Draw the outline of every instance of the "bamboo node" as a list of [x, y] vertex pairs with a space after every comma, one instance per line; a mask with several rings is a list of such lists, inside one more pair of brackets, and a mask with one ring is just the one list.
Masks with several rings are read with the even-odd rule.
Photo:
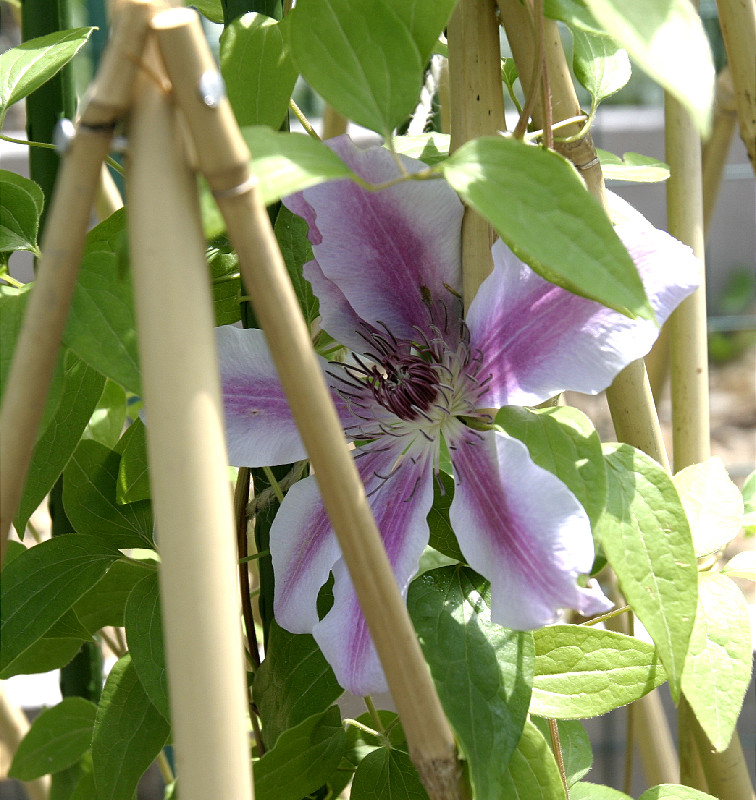
[[460, 800], [460, 785], [461, 771], [459, 762], [452, 752], [448, 757], [441, 757], [426, 759], [413, 757], [413, 761], [431, 800]]

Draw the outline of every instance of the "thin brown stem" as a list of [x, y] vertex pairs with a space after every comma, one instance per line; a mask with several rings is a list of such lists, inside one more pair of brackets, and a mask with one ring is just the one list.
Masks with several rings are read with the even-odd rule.
[[563, 787], [566, 800], [569, 800], [569, 788], [566, 775], [564, 760], [558, 729], [558, 724], [556, 719], [548, 719], [548, 723], [552, 747], [554, 753]]

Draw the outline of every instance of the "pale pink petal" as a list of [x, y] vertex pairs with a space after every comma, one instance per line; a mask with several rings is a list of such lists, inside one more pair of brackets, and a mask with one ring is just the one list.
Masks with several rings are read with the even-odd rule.
[[[284, 205], [308, 221], [318, 275], [306, 265], [305, 272], [321, 302], [322, 326], [335, 337], [344, 324], [338, 315], [345, 309], [373, 327], [381, 328], [384, 323], [397, 338], [416, 339], [416, 325], [426, 330], [431, 322], [441, 326], [452, 315], [459, 315], [455, 294], [460, 288], [460, 245], [462, 206], [453, 190], [442, 180], [410, 181], [372, 193], [347, 179], [318, 185], [284, 199]], [[392, 154], [381, 146], [361, 150], [346, 137], [340, 137], [328, 143], [353, 170], [369, 182], [376, 184], [396, 178], [400, 173]], [[400, 157], [407, 171], [416, 172], [426, 167], [420, 161]], [[357, 348], [352, 341], [344, 343]]]
[[[494, 270], [481, 286], [471, 305], [466, 319], [471, 332], [472, 346], [483, 354], [484, 363], [480, 374], [493, 376], [483, 405], [494, 407], [536, 404], [564, 390], [595, 394], [607, 387], [618, 373], [631, 362], [647, 354], [658, 335], [658, 326], [644, 319], [632, 320], [595, 302], [580, 297], [550, 284], [517, 259], [500, 239], [493, 246]], [[700, 264], [690, 249], [648, 223], [627, 222], [616, 228], [636, 263], [659, 324], [663, 323], [675, 307], [700, 284]]]
[[510, 628], [524, 630], [540, 627], [556, 621], [560, 609], [573, 608], [588, 616], [606, 610], [612, 606], [595, 583], [583, 589], [577, 581], [591, 570], [594, 554], [590, 523], [585, 511], [565, 485], [553, 475], [533, 463], [524, 444], [498, 431], [473, 431], [461, 425], [448, 437], [455, 477], [455, 493], [450, 510], [450, 520], [457, 535], [461, 551], [472, 567], [491, 582], [492, 621]]

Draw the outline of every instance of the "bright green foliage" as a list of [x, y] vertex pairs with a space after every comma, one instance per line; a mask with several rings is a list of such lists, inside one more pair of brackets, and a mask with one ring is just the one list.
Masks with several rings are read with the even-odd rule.
[[729, 745], [751, 676], [752, 656], [750, 641], [750, 617], [743, 595], [729, 577], [713, 574], [701, 574], [698, 611], [682, 678], [682, 689], [713, 747], [720, 752]]
[[609, 562], [617, 574], [623, 594], [653, 639], [668, 676], [673, 697], [679, 697], [681, 676], [696, 611], [697, 565], [687, 518], [672, 480], [662, 467], [645, 454], [627, 445], [606, 445], [607, 461], [607, 509], [597, 528], [597, 537]]
[[742, 524], [748, 534], [753, 535], [756, 533], [756, 470], [749, 475], [744, 483], [742, 491], [744, 506], [744, 516]]
[[597, 716], [638, 699], [666, 680], [665, 672], [652, 646], [636, 638], [587, 626], [555, 625], [538, 630], [533, 633], [535, 644], [535, 669], [530, 713], [543, 717], [561, 719], [576, 719]]
[[566, 407], [531, 410], [514, 406], [506, 406], [497, 413], [495, 421], [506, 433], [522, 441], [528, 448], [531, 457], [536, 464], [557, 476], [573, 493], [583, 506], [594, 526], [604, 509], [606, 489], [606, 477], [600, 439], [589, 419], [577, 409]]
[[712, 458], [705, 462], [689, 466], [675, 475], [673, 479], [689, 521], [696, 553], [699, 558], [709, 555], [726, 546], [740, 531], [743, 514], [743, 500], [740, 492], [728, 475], [721, 460], [717, 458]]
[[210, 247], [207, 254], [212, 283], [213, 302], [215, 322], [215, 326], [234, 324], [240, 320], [241, 284], [239, 269], [238, 258], [234, 252], [228, 252], [226, 248], [218, 249]]
[[557, 764], [547, 741], [535, 725], [531, 722], [527, 721], [516, 749], [513, 754], [504, 777], [503, 792], [492, 796], [510, 798], [517, 800], [527, 798], [531, 800], [564, 800], [565, 795]]
[[277, 133], [264, 126], [245, 128], [242, 132], [251, 154], [250, 172], [257, 180], [263, 203], [270, 204], [292, 193], [324, 181], [354, 176], [353, 172], [345, 165], [337, 155], [324, 144], [303, 134], [293, 133]]
[[546, 16], [565, 22], [573, 32], [576, 29], [597, 35], [606, 33], [586, 7], [584, 0], [544, 0], [544, 12]]
[[126, 393], [120, 385], [112, 381], [106, 381], [104, 389], [81, 438], [91, 438], [110, 448], [114, 447], [120, 438], [126, 418]]
[[133, 796], [140, 778], [166, 743], [169, 733], [169, 726], [151, 702], [138, 679], [131, 657], [128, 653], [116, 663], [107, 678], [97, 712], [92, 743], [93, 770], [98, 800], [124, 800]]
[[457, 0], [391, 0], [388, 4], [393, 12], [401, 19], [408, 29], [417, 47], [423, 64], [427, 61], [437, 45], [439, 35], [444, 29]]
[[701, 132], [706, 133], [709, 127], [714, 88], [714, 69], [711, 52], [700, 18], [689, 0], [635, 0], [629, 3], [624, 0], [585, 0], [585, 4], [605, 30], [623, 47], [645, 72], [686, 105]]
[[192, 0], [191, 6], [195, 8], [204, 16], [211, 21], [218, 24], [223, 23], [224, 18], [221, 0]]
[[[290, 55], [282, 29], [288, 22], [278, 22], [262, 14], [250, 12], [235, 20], [224, 30], [220, 40], [220, 64], [229, 99], [239, 126], [267, 125], [277, 130], [287, 115], [289, 101], [298, 73]], [[263, 91], [254, 91], [252, 87], [265, 87]]]
[[[485, 137], [470, 141], [458, 149], [441, 167], [447, 180], [466, 202], [492, 223], [498, 233], [516, 254], [544, 278], [571, 291], [628, 314], [654, 319], [635, 265], [613, 229], [603, 209], [587, 190], [572, 165], [556, 153], [506, 137]], [[549, 236], [543, 234], [543, 218], [549, 219]]]
[[283, 733], [278, 739], [275, 746], [253, 764], [256, 800], [298, 800], [316, 790], [325, 783], [337, 767], [346, 749], [346, 734], [342, 726], [338, 708], [334, 706], [323, 712], [309, 717], [299, 724]]
[[117, 503], [116, 490], [120, 458], [119, 454], [92, 440], [82, 440], [64, 470], [64, 484], [63, 501], [66, 512], [76, 531], [95, 535], [115, 547], [130, 548], [152, 548], [153, 517], [149, 501], [141, 501], [124, 505]]
[[399, 136], [394, 139], [394, 145], [396, 152], [422, 161], [430, 166], [444, 160], [448, 157], [450, 141], [450, 135], [438, 132], [434, 132], [408, 136]]
[[631, 152], [624, 153], [621, 158], [607, 151], [596, 148], [605, 180], [618, 180], [634, 182], [649, 183], [665, 181], [669, 178], [670, 171], [668, 165], [654, 158]]
[[626, 52], [620, 48], [607, 36], [597, 36], [577, 28], [572, 30], [573, 44], [573, 68], [576, 77], [592, 96], [592, 114], [601, 101], [620, 90], [627, 82], [631, 75], [630, 63]]
[[8, 776], [25, 781], [33, 780], [46, 774], [50, 774], [72, 766], [90, 747], [96, 711], [96, 705], [82, 698], [69, 696], [56, 706], [46, 709], [37, 717], [16, 751]]
[[30, 251], [39, 257], [40, 253], [37, 241], [40, 217], [45, 199], [42, 190], [37, 183], [15, 173], [0, 169], [0, 254], [23, 250]]
[[8, 668], [16, 658], [33, 645], [66, 613], [81, 596], [100, 580], [120, 554], [116, 548], [96, 537], [77, 534], [68, 535], [44, 541], [20, 554], [4, 568], [0, 601], [2, 616], [0, 634], [3, 644], [0, 654], [0, 677], [9, 677]]
[[124, 613], [124, 622], [134, 669], [145, 692], [154, 706], [166, 720], [170, 720], [170, 712], [168, 694], [168, 681], [165, 663], [162, 622], [157, 571], [151, 571], [135, 585], [127, 600]]
[[343, 692], [312, 636], [304, 634], [291, 634], [272, 622], [270, 630], [266, 657], [255, 676], [253, 695], [261, 716], [265, 744], [269, 748], [273, 747], [283, 732], [305, 721], [314, 713], [327, 709]]
[[128, 273], [123, 272], [119, 264], [120, 254], [124, 241], [126, 221], [125, 211], [118, 211], [96, 227], [88, 234], [69, 319], [64, 335], [64, 341], [79, 357], [101, 373], [135, 394], [140, 394], [141, 386], [138, 358], [132, 290]]
[[351, 800], [384, 800], [384, 798], [402, 798], [402, 800], [427, 800], [428, 795], [408, 754], [402, 750], [380, 747], [367, 754], [359, 764], [355, 773], [350, 793]]
[[30, 94], [48, 80], [67, 64], [87, 41], [94, 28], [84, 27], [52, 33], [38, 38], [28, 40], [17, 47], [9, 49], [0, 56], [0, 127], [6, 111], [9, 106]]
[[456, 734], [460, 748], [466, 759], [475, 796], [480, 800], [499, 797], [504, 785], [507, 764], [521, 736], [529, 704], [533, 653], [532, 636], [526, 632], [515, 632], [492, 623], [490, 617], [490, 585], [468, 567], [444, 567], [423, 574], [409, 585], [408, 608], [446, 714]]
[[319, 316], [319, 301], [313, 293], [310, 285], [303, 275], [302, 266], [313, 258], [312, 249], [307, 237], [308, 224], [300, 217], [282, 206], [277, 215], [274, 230], [286, 267], [297, 297], [305, 321], [310, 325]]
[[[578, 720], [557, 720], [557, 724], [568, 786], [571, 786], [581, 779], [590, 771], [593, 761], [593, 755], [590, 741], [583, 725]], [[532, 715], [531, 720], [536, 726], [547, 741], [551, 741], [548, 720]]]
[[121, 438], [116, 449], [121, 452], [121, 458], [118, 469], [118, 477], [116, 491], [116, 500], [118, 504], [127, 504], [151, 498], [146, 443], [146, 429], [140, 418], [130, 425]]
[[748, 550], [736, 554], [722, 569], [722, 573], [732, 577], [743, 578], [756, 581], [756, 551]]
[[336, 109], [357, 123], [386, 136], [410, 114], [416, 105], [422, 81], [425, 63], [407, 22], [393, 9], [394, 4], [388, 0], [365, 0], [357, 5], [347, 0], [302, 0], [292, 11], [289, 30], [292, 53], [302, 75], [322, 97]]
[[51, 489], [65, 467], [86, 427], [102, 393], [105, 382], [105, 378], [69, 351], [65, 351], [62, 392], [54, 415], [35, 445], [24, 490], [15, 522], [17, 530], [24, 530], [29, 519]]
[[639, 800], [717, 800], [711, 795], [690, 787], [681, 785], [664, 784], [649, 789], [640, 796]]

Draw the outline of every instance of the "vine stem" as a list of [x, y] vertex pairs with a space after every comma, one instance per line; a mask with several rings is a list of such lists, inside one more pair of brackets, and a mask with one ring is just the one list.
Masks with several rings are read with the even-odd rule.
[[565, 768], [563, 753], [559, 733], [557, 719], [548, 719], [548, 724], [552, 747], [555, 757], [563, 787], [566, 800], [570, 799], [569, 788]]

